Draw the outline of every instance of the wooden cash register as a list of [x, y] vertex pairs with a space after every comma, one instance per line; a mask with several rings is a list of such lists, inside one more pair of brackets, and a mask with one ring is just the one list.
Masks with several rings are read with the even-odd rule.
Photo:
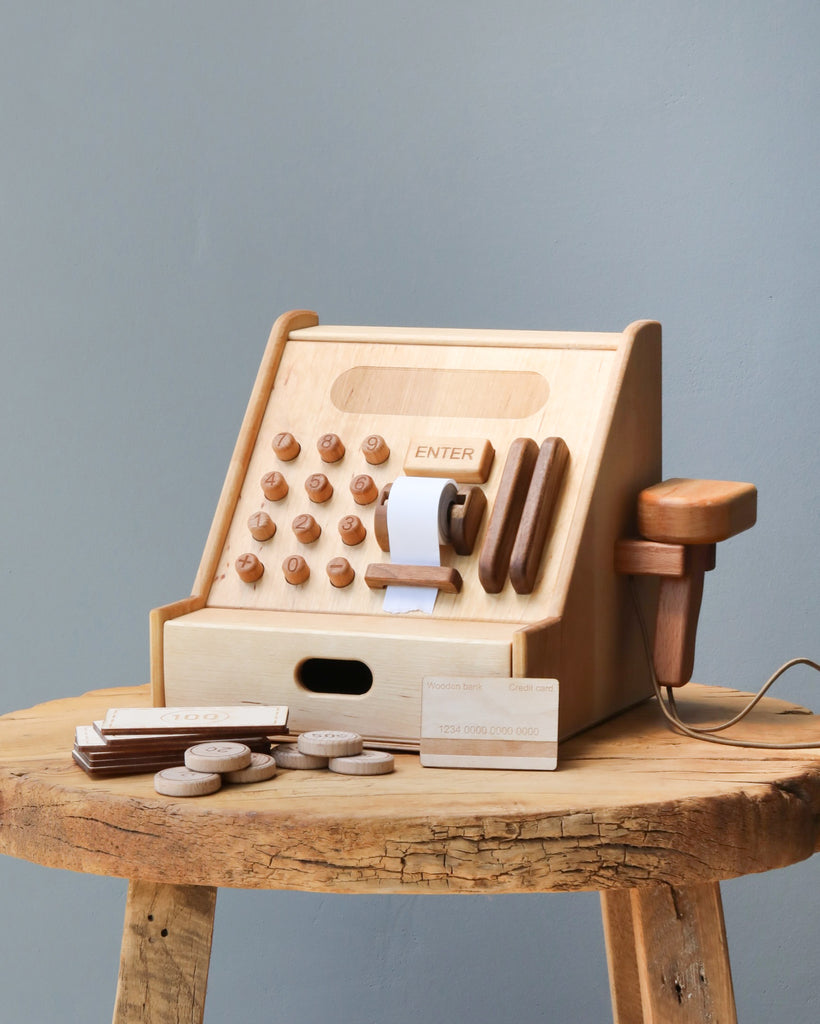
[[[656, 663], [662, 682], [677, 685], [689, 679], [703, 572], [713, 566], [714, 542], [753, 523], [756, 497], [752, 485], [661, 480], [661, 331], [657, 322], [637, 321], [619, 333], [600, 333], [323, 326], [313, 312], [297, 311], [282, 315], [272, 329], [190, 597], [151, 612], [153, 700], [165, 705], [263, 703], [289, 705], [291, 731], [332, 727], [356, 729], [371, 745], [418, 749], [423, 681], [427, 677], [559, 681], [558, 736], [564, 738], [643, 699], [651, 692], [650, 670], [626, 576], [638, 575], [641, 602], [655, 634]], [[419, 565], [392, 557], [405, 541], [391, 525], [391, 492], [403, 477], [436, 480], [439, 556]], [[432, 609], [397, 614], [385, 609], [385, 594], [397, 585], [434, 592]]]

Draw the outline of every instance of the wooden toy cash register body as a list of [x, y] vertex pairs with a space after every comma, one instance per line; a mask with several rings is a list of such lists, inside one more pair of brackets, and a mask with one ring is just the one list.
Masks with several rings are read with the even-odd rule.
[[[356, 729], [371, 743], [413, 749], [419, 740], [422, 681], [426, 676], [559, 679], [559, 736], [565, 737], [643, 698], [651, 689], [646, 660], [625, 577], [615, 573], [613, 554], [618, 539], [635, 533], [636, 496], [661, 478], [661, 384], [660, 325], [647, 321], [634, 323], [619, 334], [320, 326], [314, 313], [299, 311], [281, 316], [272, 330], [190, 597], [151, 613], [154, 703], [171, 705], [257, 702], [289, 705], [291, 731], [330, 727]], [[439, 566], [419, 571], [394, 565], [383, 530], [387, 486], [406, 475], [453, 479], [461, 495], [451, 507], [453, 534], [460, 501], [476, 498], [472, 539], [448, 537], [446, 522]], [[534, 455], [547, 439], [562, 438], [569, 458], [543, 518], [524, 512]], [[432, 613], [393, 614], [384, 610], [385, 584], [395, 569], [400, 581], [439, 588]], [[514, 479], [521, 460], [531, 460], [518, 490]], [[656, 588], [647, 581], [644, 595], [651, 615]]]

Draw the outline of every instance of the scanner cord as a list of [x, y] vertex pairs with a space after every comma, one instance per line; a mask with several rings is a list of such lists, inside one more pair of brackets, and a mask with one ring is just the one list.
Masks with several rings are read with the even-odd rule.
[[647, 627], [637, 590], [635, 576], [629, 576], [632, 597], [636, 610], [653, 686], [661, 711], [673, 729], [687, 736], [709, 742], [731, 746], [764, 749], [790, 750], [820, 748], [820, 741], [789, 743], [778, 743], [735, 739], [713, 735], [736, 724], [748, 715], [779, 677], [795, 665], [804, 664], [820, 673], [820, 664], [808, 658], [799, 657], [789, 660], [774, 672], [748, 704], [736, 715], [722, 724], [706, 727], [689, 725], [680, 718], [672, 687], [667, 686], [665, 701], [655, 672], [652, 650]]

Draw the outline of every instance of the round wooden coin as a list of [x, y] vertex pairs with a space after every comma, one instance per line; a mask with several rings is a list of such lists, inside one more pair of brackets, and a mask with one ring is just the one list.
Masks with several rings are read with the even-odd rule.
[[382, 751], [368, 750], [356, 755], [336, 757], [330, 759], [328, 767], [331, 771], [349, 775], [375, 775], [391, 773], [394, 769], [394, 758], [392, 754]]
[[187, 749], [184, 758], [186, 767], [194, 771], [207, 772], [227, 772], [245, 768], [251, 764], [251, 750], [245, 744], [227, 741], [216, 741], [197, 744]]
[[199, 772], [183, 766], [178, 766], [164, 769], [154, 775], [154, 789], [162, 795], [182, 797], [194, 797], [214, 792], [220, 789], [222, 782], [221, 774], [211, 772]]
[[358, 734], [353, 732], [326, 730], [303, 732], [297, 740], [298, 749], [304, 753], [329, 757], [327, 758], [353, 755], [361, 752], [363, 747], [362, 737]]
[[278, 767], [289, 769], [303, 770], [328, 768], [328, 757], [302, 753], [297, 747], [295, 743], [287, 743], [276, 746], [272, 752], [273, 756]]
[[251, 752], [251, 762], [247, 767], [224, 773], [223, 777], [226, 782], [237, 784], [249, 783], [267, 780], [274, 777], [277, 771], [276, 761], [272, 755], [259, 752]]

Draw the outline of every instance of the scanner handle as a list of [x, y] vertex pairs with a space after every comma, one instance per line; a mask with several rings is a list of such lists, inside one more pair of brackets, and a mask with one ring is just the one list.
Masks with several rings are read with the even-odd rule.
[[678, 687], [690, 681], [694, 665], [695, 641], [705, 573], [715, 567], [715, 544], [749, 528], [756, 522], [757, 490], [751, 483], [673, 478], [641, 491], [638, 497], [638, 527], [644, 540], [620, 542], [616, 550], [616, 570], [633, 574], [655, 574], [661, 577], [653, 651], [655, 672], [660, 685]]

